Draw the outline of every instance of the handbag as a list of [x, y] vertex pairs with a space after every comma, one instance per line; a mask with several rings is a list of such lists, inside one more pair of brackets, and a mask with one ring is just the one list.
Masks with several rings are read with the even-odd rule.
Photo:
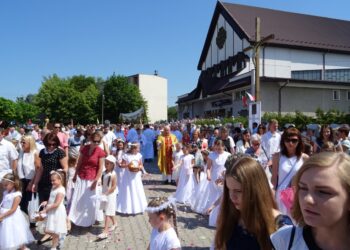
[[28, 214], [30, 222], [32, 223], [36, 222], [36, 212], [39, 211], [39, 198], [37, 193], [32, 193], [32, 197], [28, 204]]
[[294, 196], [295, 192], [293, 187], [289, 187], [280, 191], [280, 198], [282, 202], [288, 210], [289, 211], [291, 210], [294, 200]]
[[[291, 181], [288, 185], [288, 187], [280, 191], [280, 199], [289, 212], [290, 212], [292, 206], [294, 201], [294, 189], [291, 185]], [[288, 173], [281, 182], [280, 185], [278, 185], [277, 189], [288, 179], [293, 172], [294, 169], [297, 164], [298, 161], [296, 161], [292, 166], [292, 167]], [[278, 161], [278, 165], [279, 167], [279, 163]]]

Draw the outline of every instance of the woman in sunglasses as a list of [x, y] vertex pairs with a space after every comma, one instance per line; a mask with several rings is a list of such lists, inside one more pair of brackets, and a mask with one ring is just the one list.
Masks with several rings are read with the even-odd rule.
[[[21, 148], [19, 154], [18, 164], [17, 171], [19, 177], [22, 183], [22, 198], [20, 203], [20, 207], [22, 211], [28, 214], [28, 204], [32, 197], [32, 185], [34, 181], [35, 171], [41, 164], [39, 156], [39, 152], [37, 150], [35, 141], [33, 136], [29, 135], [24, 135], [20, 141]], [[30, 225], [33, 226], [33, 224]]]
[[[49, 200], [51, 188], [52, 188], [51, 177], [51, 171], [56, 171], [62, 169], [67, 173], [68, 167], [65, 151], [59, 147], [60, 141], [56, 133], [52, 132], [44, 137], [43, 143], [45, 148], [40, 151], [39, 156], [41, 163], [38, 168], [36, 168], [34, 181], [32, 185], [32, 192], [38, 192], [39, 198], [39, 203]], [[45, 234], [42, 239], [37, 241], [39, 245], [45, 242], [50, 239], [50, 235]]]
[[284, 214], [290, 215], [290, 209], [288, 200], [284, 198], [288, 195], [288, 192], [291, 192], [291, 183], [294, 176], [308, 157], [309, 156], [303, 153], [304, 145], [302, 141], [301, 134], [299, 130], [293, 127], [285, 130], [281, 138], [280, 147], [281, 151], [273, 155], [272, 160], [272, 183], [276, 192], [276, 201], [278, 205], [279, 210]]
[[106, 154], [99, 146], [102, 139], [100, 132], [95, 132], [91, 134], [90, 143], [81, 148], [79, 157], [73, 182], [75, 182], [75, 186], [69, 214], [69, 218], [76, 226], [88, 227], [94, 224], [96, 217], [96, 202], [93, 202], [91, 198], [96, 194], [96, 186], [101, 178], [103, 165]]
[[32, 186], [32, 192], [38, 192], [39, 196], [39, 202], [47, 201], [49, 199], [50, 193], [52, 186], [50, 176], [50, 171], [57, 171], [58, 169], [62, 169], [67, 173], [68, 168], [65, 151], [59, 147], [60, 143], [59, 139], [55, 133], [50, 133], [45, 136], [43, 141], [45, 148], [40, 151], [39, 156], [41, 162], [40, 166], [36, 170], [35, 175], [34, 182]]

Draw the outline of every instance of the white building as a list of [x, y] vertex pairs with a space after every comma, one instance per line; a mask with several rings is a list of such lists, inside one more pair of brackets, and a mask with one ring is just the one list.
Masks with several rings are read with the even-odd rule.
[[137, 74], [129, 77], [129, 82], [133, 84], [137, 85], [142, 95], [147, 102], [148, 108], [147, 116], [148, 114], [149, 122], [152, 123], [162, 120], [167, 120], [167, 79], [157, 75], [153, 75]]
[[242, 51], [255, 43], [255, 17], [261, 17], [261, 38], [274, 34], [274, 38], [268, 41], [260, 49], [260, 71], [262, 111], [286, 113], [298, 110], [312, 116], [318, 107], [324, 110], [335, 109], [348, 113], [350, 112], [350, 21], [340, 20], [241, 5], [225, 3], [218, 1], [197, 67], [201, 72], [197, 85], [193, 91], [178, 97], [178, 104], [179, 118], [193, 117], [234, 116], [247, 114], [247, 108], [243, 107], [242, 96], [246, 91], [253, 94], [254, 84], [254, 68], [252, 50], [246, 52]]

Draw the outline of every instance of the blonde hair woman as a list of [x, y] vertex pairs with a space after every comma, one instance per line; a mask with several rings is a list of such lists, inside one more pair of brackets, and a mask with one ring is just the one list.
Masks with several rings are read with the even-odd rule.
[[32, 185], [34, 181], [35, 173], [36, 169], [40, 168], [41, 161], [40, 163], [39, 153], [37, 150], [35, 141], [33, 136], [29, 135], [24, 135], [20, 141], [21, 147], [19, 155], [17, 171], [19, 177], [22, 183], [22, 197], [20, 205], [21, 210], [27, 214], [28, 214], [28, 204], [32, 197]]
[[285, 227], [274, 234], [271, 238], [275, 249], [296, 249], [300, 250], [313, 249], [349, 249], [350, 240], [350, 156], [344, 153], [338, 153], [324, 152], [313, 156], [303, 164], [294, 179], [294, 184], [296, 188], [295, 198], [292, 210], [292, 216], [299, 226], [295, 227]]

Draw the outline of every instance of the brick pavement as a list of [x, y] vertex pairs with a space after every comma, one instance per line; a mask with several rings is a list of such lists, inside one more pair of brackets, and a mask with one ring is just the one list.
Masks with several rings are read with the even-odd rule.
[[[113, 249], [127, 250], [146, 249], [148, 245], [151, 231], [151, 228], [148, 222], [148, 215], [146, 213], [134, 216], [116, 215], [118, 225], [117, 229], [109, 235], [108, 239], [99, 241], [96, 236], [102, 232], [102, 228], [103, 224], [93, 226], [89, 228], [82, 228], [73, 226], [71, 235], [67, 236], [65, 240], [63, 249], [67, 250], [88, 249]], [[214, 236], [214, 230], [208, 227], [208, 217], [202, 216], [191, 212], [190, 208], [185, 206], [178, 206], [177, 220], [179, 236], [181, 241], [182, 249], [208, 249]], [[143, 181], [146, 194], [148, 200], [154, 197], [161, 196], [168, 196], [174, 193], [176, 187], [162, 184], [161, 177], [155, 163], [146, 163], [145, 168], [151, 175], [143, 177]], [[33, 244], [28, 247], [31, 249], [50, 249], [50, 241], [40, 246]], [[41, 238], [40, 234], [35, 233], [35, 238]]]

